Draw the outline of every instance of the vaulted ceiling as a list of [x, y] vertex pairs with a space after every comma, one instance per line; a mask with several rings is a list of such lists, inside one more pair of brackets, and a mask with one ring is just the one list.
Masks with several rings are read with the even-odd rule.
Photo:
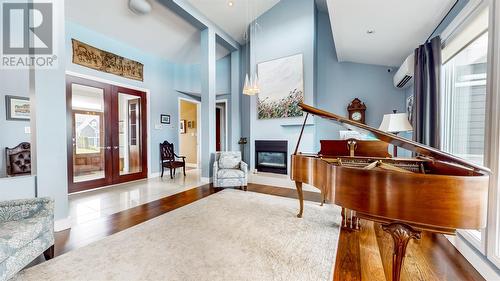
[[399, 66], [410, 53], [427, 39], [452, 7], [457, 0], [331, 0], [327, 0], [329, 14], [338, 60], [343, 61], [390, 66]]
[[249, 24], [258, 17], [277, 4], [281, 0], [187, 0], [190, 4], [204, 14], [209, 19], [232, 37], [240, 43], [245, 43], [244, 34]]
[[[156, 1], [148, 1], [152, 6], [151, 13], [144, 15], [138, 15], [129, 10], [126, 0], [65, 0], [65, 11], [67, 20], [71, 21], [133, 47], [150, 54], [164, 58], [172, 62], [181, 63], [198, 63], [200, 58], [200, 31], [178, 15]], [[219, 45], [217, 51], [217, 58], [225, 56], [229, 52]]]

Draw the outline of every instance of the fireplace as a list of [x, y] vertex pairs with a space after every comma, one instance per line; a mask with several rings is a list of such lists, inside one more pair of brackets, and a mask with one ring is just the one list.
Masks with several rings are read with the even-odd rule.
[[288, 146], [287, 141], [275, 140], [255, 140], [255, 168], [257, 171], [274, 173], [281, 174], [287, 174], [288, 156]]

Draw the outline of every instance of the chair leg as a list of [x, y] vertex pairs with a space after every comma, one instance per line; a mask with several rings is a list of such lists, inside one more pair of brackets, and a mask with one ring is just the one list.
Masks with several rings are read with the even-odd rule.
[[48, 248], [48, 249], [43, 252], [43, 254], [46, 260], [49, 260], [53, 258], [54, 256], [54, 245], [52, 245], [52, 246]]
[[162, 179], [164, 172], [164, 168], [162, 164], [161, 177]]
[[170, 169], [170, 176], [172, 180], [173, 178], [173, 172], [171, 167]]
[[186, 172], [185, 165], [183, 167], [183, 172], [184, 176], [186, 176]]
[[173, 170], [174, 178], [176, 175], [176, 168], [174, 168]]

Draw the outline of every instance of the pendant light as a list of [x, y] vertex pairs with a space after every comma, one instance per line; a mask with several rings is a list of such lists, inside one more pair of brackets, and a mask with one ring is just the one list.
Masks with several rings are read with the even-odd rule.
[[[257, 95], [260, 91], [259, 79], [256, 70], [254, 73], [246, 74], [245, 76], [245, 80], [243, 88], [243, 94], [251, 96]], [[250, 54], [253, 45], [257, 43], [257, 32], [258, 26], [257, 19], [255, 19], [255, 22], [251, 23], [249, 29], [250, 33], [249, 35], [246, 31], [245, 35], [247, 40], [247, 49], [246, 51], [248, 55], [248, 61], [250, 66], [256, 64], [255, 59], [251, 60]], [[250, 1], [247, 0], [247, 23], [249, 18], [249, 8], [248, 6]], [[253, 40], [254, 44], [250, 44], [250, 40]], [[253, 11], [252, 13], [252, 19], [253, 17]], [[252, 69], [249, 66], [248, 69]], [[251, 35], [253, 31], [253, 36]], [[255, 54], [253, 57], [255, 58]]]

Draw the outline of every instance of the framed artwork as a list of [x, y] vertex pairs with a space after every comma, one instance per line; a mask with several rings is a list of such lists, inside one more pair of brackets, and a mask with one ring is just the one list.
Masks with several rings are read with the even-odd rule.
[[180, 120], [179, 129], [181, 134], [185, 134], [186, 132], [186, 120], [182, 119]]
[[301, 117], [303, 113], [298, 104], [304, 100], [303, 71], [303, 54], [299, 54], [260, 63], [258, 65], [258, 75], [260, 83], [260, 92], [258, 96], [257, 103], [258, 119], [270, 119], [294, 117]]
[[16, 121], [30, 121], [30, 101], [28, 97], [10, 96], [5, 96], [6, 102], [6, 119]]
[[406, 100], [406, 109], [408, 117], [408, 119], [410, 123], [413, 127], [413, 112], [414, 98], [413, 94], [412, 94], [408, 96]]
[[160, 120], [161, 124], [170, 124], [170, 115], [162, 114], [161, 113]]

